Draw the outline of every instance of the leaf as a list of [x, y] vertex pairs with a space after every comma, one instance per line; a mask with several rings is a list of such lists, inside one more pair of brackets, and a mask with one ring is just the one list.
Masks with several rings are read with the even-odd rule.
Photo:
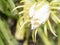
[[4, 42], [2, 40], [0, 36], [0, 45], [4, 45]]
[[6, 41], [7, 45], [9, 44], [10, 45], [16, 45], [17, 43], [17, 42], [14, 37], [13, 39], [13, 36], [12, 36], [8, 25], [5, 20], [1, 20], [0, 18], [0, 33], [1, 31], [0, 35], [2, 35], [1, 38], [3, 36], [4, 37], [3, 40]]
[[57, 29], [56, 27], [58, 38], [58, 45], [60, 45], [60, 22], [58, 25], [57, 23]]

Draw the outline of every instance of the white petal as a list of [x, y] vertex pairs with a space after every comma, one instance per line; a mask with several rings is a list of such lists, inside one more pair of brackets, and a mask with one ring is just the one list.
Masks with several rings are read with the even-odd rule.
[[[39, 25], [44, 23], [44, 21], [45, 23], [48, 18], [50, 13], [49, 10], [49, 4], [47, 3], [45, 4], [40, 8], [36, 10], [33, 9], [37, 6], [33, 5], [29, 11], [29, 13], [30, 17], [34, 16], [33, 17], [31, 20], [31, 29], [34, 29], [38, 27]], [[34, 25], [35, 21], [37, 24], [38, 25]], [[37, 19], [39, 20], [34, 20]]]
[[36, 3], [34, 5], [33, 4], [29, 10], [29, 16], [32, 17], [34, 13], [34, 10]]
[[40, 20], [40, 24], [41, 23], [45, 22], [47, 18], [48, 18], [50, 13], [49, 10], [49, 6], [50, 5], [46, 4], [44, 5], [40, 8], [41, 9], [36, 10], [34, 14], [34, 18], [38, 18]]

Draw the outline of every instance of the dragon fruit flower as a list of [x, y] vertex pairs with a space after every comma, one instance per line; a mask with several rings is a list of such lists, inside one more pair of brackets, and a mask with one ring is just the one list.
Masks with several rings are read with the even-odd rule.
[[[29, 10], [29, 16], [33, 18], [31, 18], [31, 29], [34, 29], [40, 26], [41, 24], [44, 24], [46, 21], [49, 18], [50, 12], [49, 12], [49, 4], [48, 3], [46, 3], [43, 5], [42, 6], [40, 5], [38, 6], [38, 4], [36, 5], [36, 3], [31, 6]], [[35, 9], [35, 8], [38, 8], [38, 9]], [[41, 7], [40, 6], [41, 6]], [[38, 7], [39, 7], [39, 8]]]

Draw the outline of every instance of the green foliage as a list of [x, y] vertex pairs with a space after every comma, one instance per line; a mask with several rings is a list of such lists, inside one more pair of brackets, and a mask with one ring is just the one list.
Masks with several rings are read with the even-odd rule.
[[[1, 41], [0, 44], [4, 45], [3, 44], [6, 44], [6, 45], [17, 45], [17, 42], [16, 41], [15, 38], [13, 38], [13, 36], [11, 34], [9, 27], [6, 21], [0, 19], [0, 39], [1, 39]], [[2, 44], [2, 43], [4, 43]]]
[[15, 15], [17, 14], [17, 11], [16, 9], [14, 12], [11, 12], [14, 7], [15, 9], [15, 5], [12, 0], [0, 0], [0, 11], [6, 15], [6, 16], [11, 17], [17, 19], [19, 17]]

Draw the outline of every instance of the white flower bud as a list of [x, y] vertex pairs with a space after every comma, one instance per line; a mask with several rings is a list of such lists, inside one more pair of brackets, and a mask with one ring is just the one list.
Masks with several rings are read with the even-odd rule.
[[34, 8], [36, 7], [36, 3], [33, 5], [32, 6], [29, 11], [29, 16], [32, 17], [31, 20], [31, 29], [35, 29], [36, 28], [41, 24], [45, 23], [48, 18], [50, 13], [49, 10], [49, 4], [47, 3], [46, 2], [43, 6], [36, 10]]

